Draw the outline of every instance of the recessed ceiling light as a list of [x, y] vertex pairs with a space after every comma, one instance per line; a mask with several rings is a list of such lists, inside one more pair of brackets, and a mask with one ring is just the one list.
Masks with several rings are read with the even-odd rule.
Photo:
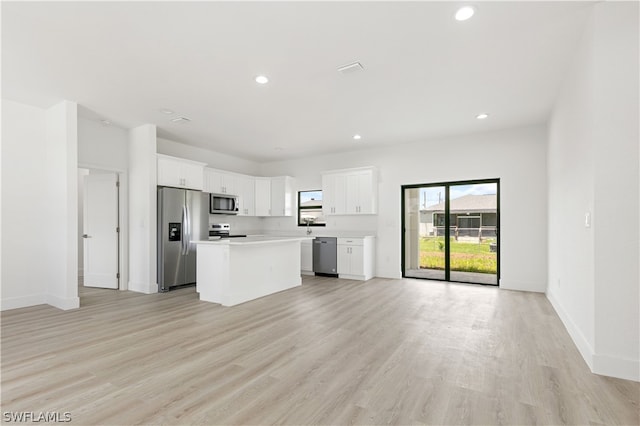
[[255, 79], [256, 82], [260, 84], [265, 84], [269, 82], [269, 80], [266, 76], [262, 75], [258, 75]]
[[178, 117], [171, 119], [172, 122], [180, 124], [185, 124], [190, 122], [192, 120], [188, 118], [181, 116], [182, 117]]
[[357, 134], [353, 136], [353, 139], [356, 140], [361, 140], [362, 136], [361, 138], [361, 135]]
[[477, 115], [476, 114], [476, 119], [482, 120], [488, 118], [489, 114], [485, 113], [481, 113]]
[[112, 124], [112, 122], [106, 119], [102, 119], [104, 120], [101, 120], [102, 125], [105, 126], [111, 126]]
[[474, 7], [469, 6], [465, 6], [458, 9], [455, 15], [455, 19], [458, 21], [464, 21], [469, 19], [474, 15], [475, 11]]
[[161, 108], [163, 109], [159, 109], [159, 113], [160, 112], [164, 114], [169, 115], [174, 114], [174, 111], [173, 111], [169, 109]]

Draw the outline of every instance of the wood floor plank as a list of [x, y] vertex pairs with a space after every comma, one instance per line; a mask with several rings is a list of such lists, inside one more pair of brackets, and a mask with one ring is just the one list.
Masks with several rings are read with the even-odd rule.
[[70, 411], [74, 424], [97, 425], [150, 424], [332, 424], [511, 424], [526, 425], [549, 424], [640, 425], [640, 383], [592, 375], [547, 299], [542, 294], [508, 291], [490, 287], [412, 280], [374, 279], [366, 282], [304, 276], [302, 286], [230, 308], [199, 301], [193, 287], [152, 295], [80, 287], [81, 309], [63, 312], [45, 305], [1, 312], [1, 393], [2, 411]]

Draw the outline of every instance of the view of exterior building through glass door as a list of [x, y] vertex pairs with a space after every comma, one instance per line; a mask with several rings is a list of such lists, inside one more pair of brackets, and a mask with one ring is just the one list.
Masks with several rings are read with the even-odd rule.
[[494, 285], [498, 285], [499, 273], [499, 180], [488, 180], [415, 185], [406, 185], [402, 187], [403, 233], [403, 276], [409, 277]]

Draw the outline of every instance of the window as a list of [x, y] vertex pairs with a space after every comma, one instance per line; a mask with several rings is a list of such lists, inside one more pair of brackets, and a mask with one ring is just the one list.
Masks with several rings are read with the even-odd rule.
[[322, 190], [316, 190], [314, 191], [298, 191], [298, 226], [325, 226], [326, 224], [322, 209]]

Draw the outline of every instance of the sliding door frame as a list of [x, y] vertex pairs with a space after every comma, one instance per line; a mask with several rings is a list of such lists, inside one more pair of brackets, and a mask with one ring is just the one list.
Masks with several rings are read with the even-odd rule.
[[[500, 215], [500, 178], [492, 178], [490, 179], [484, 179], [430, 183], [403, 185], [401, 187], [401, 274], [403, 278], [409, 278], [441, 281], [480, 285], [499, 286], [500, 280], [501, 248]], [[469, 282], [451, 280], [450, 273], [450, 205], [449, 195], [451, 186], [479, 184], [485, 183], [495, 183], [497, 188], [496, 201], [496, 231], [497, 247], [496, 258], [497, 262], [496, 279], [496, 284], [473, 283]], [[433, 278], [407, 277], [405, 273], [406, 269], [405, 250], [406, 229], [405, 192], [406, 189], [424, 188], [425, 187], [445, 187], [445, 243], [444, 247], [445, 251], [445, 279]]]

